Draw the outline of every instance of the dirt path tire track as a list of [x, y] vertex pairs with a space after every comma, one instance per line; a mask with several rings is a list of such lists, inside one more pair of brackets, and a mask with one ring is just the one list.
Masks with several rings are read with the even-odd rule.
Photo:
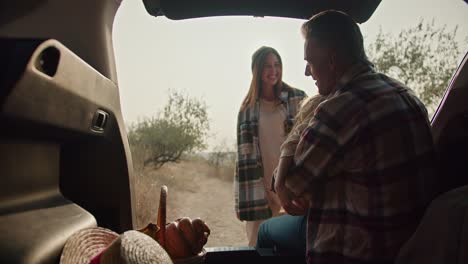
[[168, 197], [168, 220], [172, 221], [182, 216], [187, 216], [193, 219], [199, 217], [207, 223], [211, 230], [211, 234], [206, 246], [210, 247], [215, 246], [243, 246], [247, 245], [245, 233], [244, 223], [239, 221], [235, 216], [232, 183], [220, 179], [212, 176], [205, 175], [196, 169], [188, 173], [190, 178], [194, 179], [192, 187], [181, 189], [177, 189], [169, 190]]
[[149, 170], [144, 173], [145, 180], [141, 182], [140, 189], [146, 189], [146, 193], [137, 193], [141, 218], [137, 220], [142, 226], [149, 222], [156, 220], [157, 205], [159, 202], [159, 194], [160, 186], [165, 185], [168, 187], [167, 207], [167, 222], [175, 221], [178, 218], [186, 216], [192, 219], [199, 217], [206, 222], [211, 230], [211, 234], [208, 240], [206, 247], [224, 246], [246, 246], [247, 242], [244, 222], [240, 222], [235, 216], [234, 207], [233, 186], [231, 181], [223, 180], [220, 174], [221, 172], [212, 167], [205, 162], [195, 161], [187, 161], [176, 164], [170, 164], [158, 170]]

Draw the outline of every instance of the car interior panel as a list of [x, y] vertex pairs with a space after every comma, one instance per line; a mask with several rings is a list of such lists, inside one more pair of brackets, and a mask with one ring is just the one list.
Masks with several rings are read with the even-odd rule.
[[[5, 66], [6, 70], [15, 74], [2, 76], [1, 116], [0, 169], [2, 182], [0, 196], [0, 231], [1, 243], [0, 258], [10, 263], [55, 263], [67, 236], [80, 229], [97, 225], [121, 232], [133, 228], [131, 197], [129, 170], [129, 156], [124, 147], [129, 145], [126, 141], [116, 85], [91, 67], [59, 42], [55, 40], [2, 39], [0, 43], [5, 58], [13, 58], [2, 62], [16, 61]], [[50, 241], [47, 243], [38, 243], [38, 241]]]

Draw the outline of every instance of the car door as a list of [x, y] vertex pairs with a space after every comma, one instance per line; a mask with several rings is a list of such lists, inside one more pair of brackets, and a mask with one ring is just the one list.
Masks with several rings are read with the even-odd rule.
[[468, 72], [467, 53], [454, 75], [432, 120], [432, 127], [433, 135], [439, 158], [440, 164], [439, 168], [441, 177], [441, 192], [447, 191], [461, 186], [468, 185], [468, 179], [466, 176], [466, 156], [465, 152], [468, 147], [468, 103]]
[[468, 99], [468, 54], [465, 54], [464, 59], [454, 74], [432, 121], [433, 135], [438, 155], [439, 179], [439, 196], [435, 198], [429, 206], [417, 229], [413, 235], [402, 247], [396, 262], [398, 264], [435, 263], [464, 263], [468, 262], [467, 248], [468, 234], [467, 230], [468, 222], [467, 218], [468, 206], [466, 199], [468, 195], [468, 180], [466, 176], [466, 166], [467, 157], [465, 153], [468, 146], [468, 107], [466, 103]]

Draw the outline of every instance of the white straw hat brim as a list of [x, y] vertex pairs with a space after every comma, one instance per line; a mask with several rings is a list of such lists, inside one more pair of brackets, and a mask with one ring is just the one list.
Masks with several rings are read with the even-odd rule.
[[102, 251], [116, 239], [120, 235], [108, 229], [99, 227], [92, 227], [83, 229], [73, 234], [66, 242], [62, 252], [60, 260], [60, 264], [89, 264], [89, 263], [93, 257]]
[[147, 235], [138, 231], [132, 230], [123, 233], [107, 247], [100, 258], [100, 264], [113, 264], [117, 263], [134, 264], [172, 264], [173, 262], [167, 253], [154, 239]]

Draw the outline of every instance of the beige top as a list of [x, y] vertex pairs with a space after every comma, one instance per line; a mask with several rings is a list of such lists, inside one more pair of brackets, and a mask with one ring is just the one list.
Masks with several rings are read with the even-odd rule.
[[287, 112], [284, 106], [277, 101], [272, 101], [260, 100], [259, 127], [259, 142], [264, 174], [264, 181], [267, 197], [270, 203], [270, 207], [274, 206], [272, 203], [280, 205], [278, 197], [274, 193], [270, 191], [273, 172], [278, 163], [280, 155], [280, 147], [286, 137], [284, 129], [284, 123], [287, 117]]

